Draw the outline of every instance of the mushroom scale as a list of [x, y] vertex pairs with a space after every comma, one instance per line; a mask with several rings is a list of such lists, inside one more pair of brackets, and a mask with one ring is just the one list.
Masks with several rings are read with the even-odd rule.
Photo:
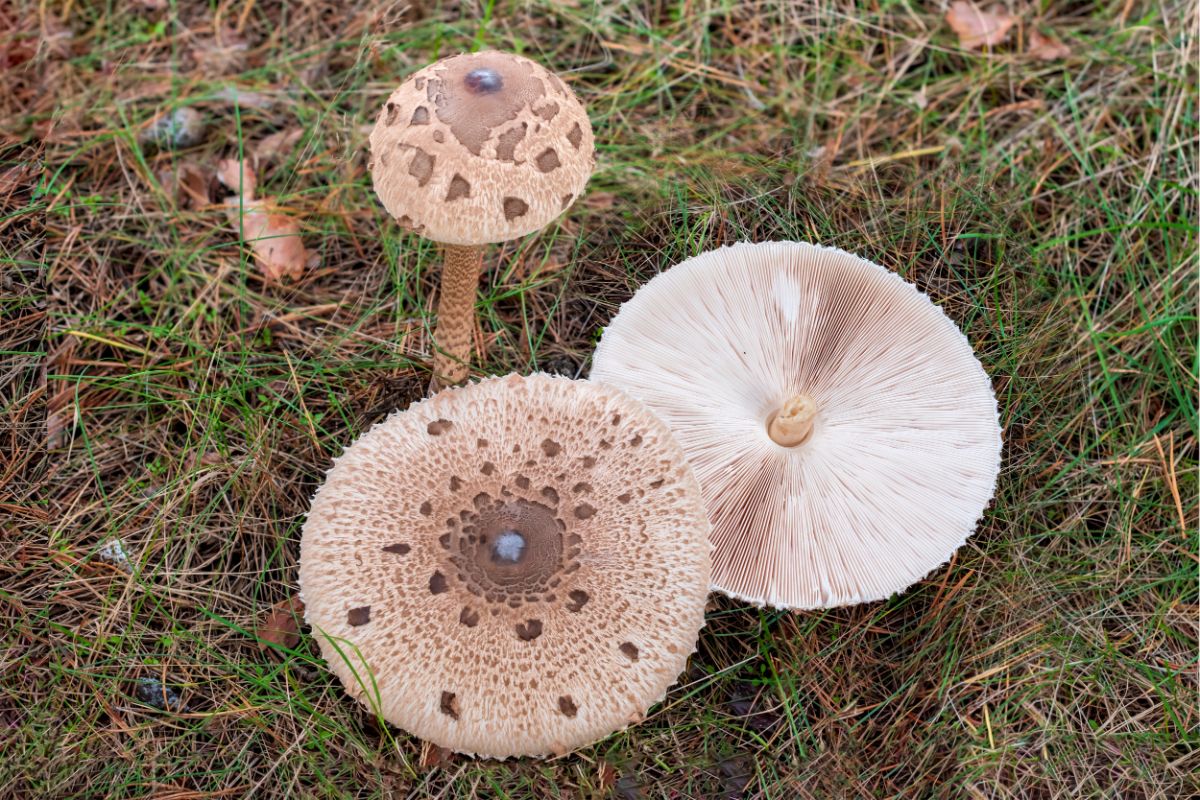
[[404, 730], [456, 751], [490, 757], [561, 754], [636, 722], [674, 683], [695, 647], [711, 577], [709, 527], [698, 485], [669, 429], [641, 404], [613, 387], [540, 375], [490, 379], [442, 392], [374, 426], [338, 458], [314, 500], [301, 537], [300, 587], [307, 617], [327, 662], [353, 696]]
[[429, 239], [449, 245], [473, 246], [511, 240], [537, 231], [559, 216], [582, 192], [595, 164], [593, 132], [585, 110], [569, 86], [539, 64], [514, 54], [488, 51], [445, 58], [411, 75], [387, 98], [370, 137], [371, 169], [375, 190], [390, 214], [404, 226]]
[[714, 536], [714, 588], [743, 601], [787, 608], [825, 608], [881, 599], [902, 591], [946, 561], [975, 529], [995, 490], [1002, 445], [996, 402], [989, 379], [961, 331], [927, 296], [889, 270], [839, 250], [800, 243], [736, 244], [698, 255], [653, 278], [626, 303], [607, 327], [595, 354], [591, 379], [617, 386], [642, 400], [671, 427], [692, 464], [705, 496]]

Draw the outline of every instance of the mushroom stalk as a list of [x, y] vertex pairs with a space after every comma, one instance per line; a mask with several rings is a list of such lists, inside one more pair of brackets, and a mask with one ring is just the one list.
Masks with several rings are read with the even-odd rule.
[[806, 394], [798, 394], [787, 401], [770, 421], [768, 425], [768, 433], [771, 439], [782, 447], [794, 447], [804, 442], [810, 435], [818, 408], [814, 400]]
[[482, 268], [484, 248], [480, 246], [446, 245], [434, 340], [435, 350], [433, 368], [434, 375], [431, 388], [462, 383], [469, 374], [472, 335], [474, 326], [474, 308], [476, 292]]

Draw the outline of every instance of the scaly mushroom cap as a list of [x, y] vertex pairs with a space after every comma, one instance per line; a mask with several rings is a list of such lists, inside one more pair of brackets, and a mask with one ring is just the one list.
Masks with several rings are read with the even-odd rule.
[[494, 379], [442, 392], [373, 427], [339, 457], [315, 498], [302, 533], [300, 585], [308, 621], [327, 661], [351, 694], [390, 721], [420, 737], [461, 752], [501, 758], [567, 752], [639, 720], [675, 681], [695, 647], [710, 579], [709, 527], [698, 485], [668, 429], [640, 403], [612, 387], [542, 375]]
[[590, 378], [622, 388], [642, 400], [671, 427], [697, 473], [714, 526], [714, 588], [748, 602], [790, 608], [822, 608], [881, 599], [901, 591], [945, 562], [973, 531], [993, 493], [1000, 463], [1001, 435], [992, 385], [963, 334], [925, 294], [884, 268], [836, 249], [787, 242], [736, 245], [701, 254], [652, 279], [625, 305], [603, 333]]
[[491, 51], [447, 57], [413, 74], [392, 93], [382, 110], [370, 138], [371, 170], [376, 191], [388, 211], [402, 225], [436, 242], [469, 246], [511, 240], [539, 230], [561, 214], [582, 191], [595, 165], [593, 132], [587, 114], [573, 92], [557, 76], [527, 58]]

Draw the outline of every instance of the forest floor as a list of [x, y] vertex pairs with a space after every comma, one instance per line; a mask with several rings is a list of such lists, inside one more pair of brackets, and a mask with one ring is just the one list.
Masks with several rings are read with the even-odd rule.
[[[0, 6], [0, 338], [0, 797], [833, 798], [1182, 798], [1196, 795], [1200, 764], [1197, 692], [1197, 11], [1194, 3], [1121, 0], [998, 4], [1014, 23], [993, 46], [967, 47], [947, 22], [948, 2], [409, 2], [227, 0], [97, 3], [17, 1]], [[912, 280], [964, 329], [994, 381], [1007, 442], [997, 496], [979, 530], [952, 562], [899, 597], [858, 607], [798, 614], [714, 601], [689, 671], [644, 723], [555, 761], [476, 761], [438, 751], [382, 723], [345, 695], [306, 634], [292, 652], [261, 646], [254, 632], [295, 591], [300, 525], [330, 460], [374, 422], [422, 395], [427, 384], [438, 251], [397, 228], [371, 192], [365, 138], [385, 96], [408, 73], [443, 55], [482, 47], [520, 51], [564, 75], [591, 113], [599, 163], [586, 195], [547, 231], [491, 249], [480, 291], [475, 375], [541, 370], [585, 378], [598, 333], [639, 284], [686, 257], [734, 240], [804, 239], [856, 252]], [[289, 278], [267, 275], [227, 216], [217, 164], [240, 153], [306, 245]], [[180, 113], [177, 142], [155, 117]]]

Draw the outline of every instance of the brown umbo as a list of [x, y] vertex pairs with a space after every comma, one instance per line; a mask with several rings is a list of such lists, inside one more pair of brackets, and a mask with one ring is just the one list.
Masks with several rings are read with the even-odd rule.
[[670, 432], [648, 409], [618, 390], [587, 382], [539, 375], [488, 380], [442, 392], [377, 425], [339, 457], [315, 499], [302, 535], [300, 581], [307, 619], [330, 667], [356, 697], [399, 726], [446, 748], [493, 757], [563, 753], [639, 720], [681, 673], [700, 629], [710, 573], [708, 527], [698, 484]]
[[485, 244], [516, 239], [543, 228], [562, 213], [582, 192], [595, 165], [593, 132], [585, 111], [573, 92], [554, 74], [524, 57], [492, 51], [449, 57], [413, 74], [393, 92], [384, 105], [370, 139], [372, 176], [379, 199], [403, 227], [446, 246], [435, 342], [434, 383], [459, 383], [468, 376], [475, 297]]

